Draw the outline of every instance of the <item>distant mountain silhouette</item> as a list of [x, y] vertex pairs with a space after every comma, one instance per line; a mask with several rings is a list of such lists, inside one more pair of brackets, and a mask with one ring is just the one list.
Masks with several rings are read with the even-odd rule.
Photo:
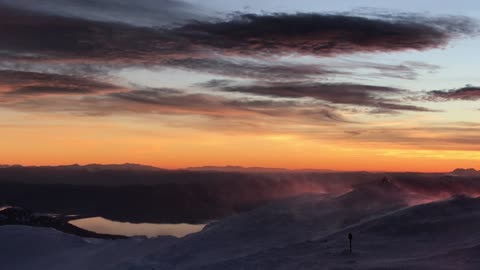
[[186, 168], [186, 170], [193, 171], [216, 171], [235, 172], [276, 172], [289, 171], [288, 169], [282, 168], [273, 168], [253, 167], [231, 166], [204, 166], [200, 167], [190, 167]]
[[48, 166], [33, 166], [11, 165], [0, 165], [0, 168], [32, 168], [53, 169], [59, 169], [66, 170], [64, 169], [79, 170], [86, 170], [91, 172], [100, 171], [161, 171], [166, 170], [156, 167], [147, 165], [127, 163], [122, 164], [90, 164], [84, 165], [74, 164], [70, 165]]
[[253, 167], [231, 166], [203, 166], [201, 167], [189, 167], [184, 170], [193, 171], [212, 171], [235, 172], [259, 172], [263, 173], [274, 172], [276, 173], [281, 172], [334, 172], [333, 170], [319, 169], [298, 169], [292, 170], [284, 168], [277, 168], [257, 167]]
[[463, 168], [457, 168], [451, 173], [452, 175], [461, 176], [466, 176], [473, 177], [480, 176], [480, 171], [478, 171], [472, 168], [465, 169]]
[[117, 170], [148, 171], [156, 171], [165, 170], [160, 168], [152, 166], [146, 165], [136, 164], [127, 163], [123, 164], [109, 164], [105, 165], [101, 164], [91, 164], [83, 166], [82, 167], [86, 169], [91, 171], [110, 170]]

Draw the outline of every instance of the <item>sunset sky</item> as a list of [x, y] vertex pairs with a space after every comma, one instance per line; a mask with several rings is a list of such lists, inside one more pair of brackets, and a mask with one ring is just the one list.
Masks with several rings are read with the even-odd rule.
[[0, 164], [46, 165], [102, 163], [139, 163], [174, 169], [194, 166], [217, 165], [383, 171], [449, 171], [457, 167], [480, 167], [480, 114], [479, 37], [480, 2], [472, 0], [443, 1], [425, 0], [384, 1], [378, 0], [348, 0], [330, 1], [308, 0], [199, 0], [193, 1], [157, 0], [43, 0], [0, 0]]

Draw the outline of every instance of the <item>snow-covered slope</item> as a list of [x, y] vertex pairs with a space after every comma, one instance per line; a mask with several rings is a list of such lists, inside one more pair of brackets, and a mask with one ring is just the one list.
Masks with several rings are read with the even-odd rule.
[[[480, 269], [480, 229], [480, 199], [462, 197], [416, 206], [407, 206], [408, 196], [391, 182], [361, 185], [349, 193], [336, 197], [307, 195], [275, 203], [260, 209], [228, 218], [210, 225], [200, 232], [182, 238], [164, 237], [153, 239], [138, 238], [123, 240], [91, 240], [67, 235], [53, 230], [11, 226], [0, 227], [0, 260], [7, 269], [181, 269], [394, 269]], [[352, 232], [354, 253], [349, 255], [347, 235]]]
[[183, 239], [168, 251], [168, 255], [160, 252], [156, 257], [159, 261], [172, 267], [188, 267], [193, 265], [210, 264], [229, 258], [241, 257], [268, 249], [281, 247], [321, 237], [361, 221], [407, 206], [402, 190], [390, 183], [381, 183], [360, 186], [355, 190], [344, 195], [331, 198], [319, 195], [307, 195], [275, 203], [248, 213], [230, 217], [207, 227], [200, 233], [191, 235]]
[[163, 248], [174, 243], [178, 239], [173, 237], [162, 237], [146, 241], [146, 238], [133, 238], [125, 240], [105, 240], [82, 238], [57, 231], [53, 229], [35, 227], [19, 226], [0, 226], [0, 259], [1, 265], [0, 269], [40, 269], [44, 270], [53, 269], [66, 269], [73, 270], [96, 269], [129, 269], [131, 265], [137, 265], [136, 260], [140, 259], [155, 250]]
[[[271, 249], [260, 253], [215, 264], [191, 269], [480, 269], [480, 261], [478, 257], [480, 249], [480, 199], [459, 197], [450, 200], [412, 207], [396, 211], [390, 214], [368, 221], [359, 223], [322, 238], [277, 249]], [[354, 236], [354, 252], [351, 256], [347, 250], [348, 246], [347, 235], [350, 231]]]

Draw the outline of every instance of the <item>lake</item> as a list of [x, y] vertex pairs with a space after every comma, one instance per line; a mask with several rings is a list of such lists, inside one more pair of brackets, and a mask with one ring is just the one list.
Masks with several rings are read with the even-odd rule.
[[142, 223], [137, 224], [133, 223], [112, 221], [101, 217], [93, 217], [91, 218], [87, 218], [69, 221], [69, 223], [81, 228], [98, 233], [131, 236], [145, 236], [149, 238], [159, 236], [171, 236], [182, 237], [189, 234], [201, 231], [207, 224], [164, 224]]

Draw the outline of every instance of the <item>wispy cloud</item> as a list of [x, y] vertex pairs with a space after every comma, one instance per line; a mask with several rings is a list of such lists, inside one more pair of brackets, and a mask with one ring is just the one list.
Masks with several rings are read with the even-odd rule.
[[374, 108], [373, 112], [382, 113], [390, 113], [394, 111], [408, 111], [427, 112], [432, 110], [426, 108], [407, 104], [399, 98], [393, 98], [397, 96], [405, 95], [408, 91], [396, 88], [371, 85], [366, 85], [342, 83], [321, 83], [301, 82], [269, 83], [260, 83], [248, 85], [229, 85], [225, 86], [225, 82], [219, 87], [213, 82], [204, 86], [211, 86], [221, 91], [245, 93], [256, 95], [281, 98], [309, 98], [327, 102], [333, 104], [342, 104]]
[[339, 69], [335, 69], [320, 65], [306, 64], [298, 64], [283, 62], [273, 62], [231, 59], [213, 58], [188, 58], [184, 59], [178, 59], [167, 61], [162, 65], [171, 67], [208, 73], [231, 77], [247, 79], [276, 80], [291, 80], [306, 79], [318, 77], [323, 78], [330, 76], [341, 74], [347, 74], [347, 72]]
[[169, 25], [195, 19], [200, 19], [206, 16], [202, 8], [184, 1], [170, 0], [138, 0], [134, 1], [124, 0], [97, 0], [93, 1], [77, 0], [44, 0], [40, 3], [34, 0], [0, 0], [0, 4], [19, 9], [28, 10], [34, 12], [67, 17], [85, 18], [91, 20], [98, 21], [119, 22], [142, 26], [156, 27], [164, 25]]
[[187, 70], [242, 79], [253, 79], [275, 81], [310, 80], [327, 80], [334, 77], [352, 78], [368, 76], [370, 78], [393, 78], [409, 80], [413, 80], [417, 78], [420, 72], [426, 71], [431, 72], [435, 71], [440, 67], [420, 62], [407, 62], [399, 64], [389, 64], [364, 61], [345, 60], [341, 61], [333, 61], [329, 59], [328, 63], [303, 64], [286, 61], [278, 61], [270, 59], [261, 59], [259, 60], [231, 58], [217, 56], [219, 57], [173, 59], [162, 62], [161, 65], [174, 68]]
[[19, 71], [13, 70], [0, 70], [0, 92], [9, 95], [24, 95], [35, 96], [57, 94], [73, 94], [75, 95], [90, 94], [113, 91], [118, 91], [123, 88], [110, 83], [99, 81], [91, 78], [66, 75]]
[[474, 86], [464, 86], [466, 87], [456, 89], [444, 90], [436, 90], [430, 91], [426, 94], [425, 99], [431, 101], [444, 101], [463, 100], [467, 100], [474, 101], [480, 99], [480, 87]]
[[334, 122], [343, 122], [347, 121], [333, 107], [323, 104], [311, 102], [276, 100], [248, 98], [229, 98], [224, 96], [208, 94], [193, 94], [182, 90], [165, 88], [147, 88], [143, 89], [131, 89], [127, 91], [117, 92], [107, 94], [86, 96], [81, 98], [58, 97], [54, 98], [46, 96], [40, 99], [28, 99], [18, 100], [5, 106], [19, 110], [28, 111], [53, 111], [79, 115], [143, 114], [174, 115], [191, 115], [223, 120], [240, 119], [254, 121], [263, 118], [277, 119], [277, 121], [309, 122], [313, 124], [326, 124]]
[[477, 135], [480, 131], [480, 127], [479, 123], [469, 123], [455, 122], [435, 123], [431, 122], [422, 124], [407, 122], [406, 123], [394, 125], [390, 124], [377, 126], [373, 125], [361, 126], [346, 130], [346, 136], [338, 136], [337, 139], [353, 142], [364, 145], [376, 145], [381, 148], [387, 146], [394, 148], [411, 148], [427, 150], [449, 150], [476, 151], [480, 150], [480, 139]]

